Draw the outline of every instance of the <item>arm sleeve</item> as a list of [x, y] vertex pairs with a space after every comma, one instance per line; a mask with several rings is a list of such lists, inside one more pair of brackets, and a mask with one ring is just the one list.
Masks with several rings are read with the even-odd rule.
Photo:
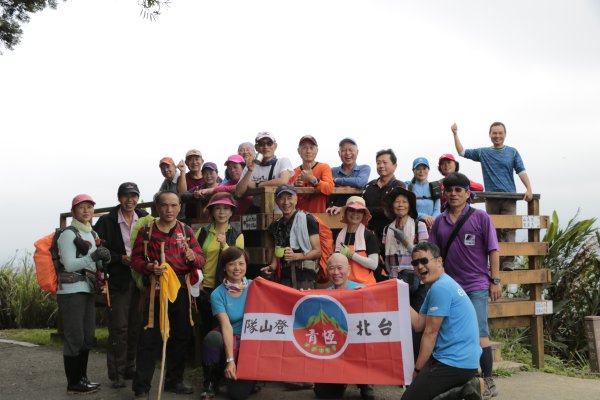
[[317, 184], [316, 189], [323, 194], [329, 195], [333, 192], [334, 186], [333, 178], [331, 169], [328, 164], [320, 164], [321, 166], [320, 182]]
[[[93, 229], [98, 235], [101, 239], [106, 240], [106, 246], [110, 253], [111, 259], [109, 263], [104, 265], [112, 266], [117, 265], [121, 265], [121, 257], [126, 254], [121, 254], [115, 251], [113, 246], [111, 242], [107, 240], [109, 227], [108, 228], [109, 221], [105, 216], [101, 216], [98, 220], [96, 224]], [[121, 236], [122, 241], [122, 236], [119, 230], [119, 236]]]
[[417, 241], [418, 243], [426, 241], [429, 239], [429, 234], [425, 223], [419, 221], [418, 224], [418, 237]]
[[371, 170], [370, 165], [358, 165], [357, 167], [359, 172], [357, 177], [336, 177], [336, 186], [348, 186], [357, 188], [362, 189], [368, 182]]
[[307, 213], [307, 228], [309, 235], [310, 236], [315, 235], [319, 235], [319, 227], [318, 223], [315, 218], [311, 215]]
[[478, 149], [465, 149], [463, 154], [460, 155], [464, 157], [465, 158], [470, 159], [474, 161], [480, 161], [480, 153]]
[[220, 294], [220, 290], [214, 290], [211, 294], [210, 299], [211, 303], [212, 313], [214, 315], [216, 315], [220, 313], [225, 313], [226, 315], [226, 311], [223, 297], [218, 294]]
[[144, 258], [144, 241], [145, 231], [148, 227], [144, 226], [139, 229], [135, 242], [132, 249], [131, 260], [131, 268], [137, 272], [148, 275], [151, 273], [145, 269], [146, 262]]
[[91, 254], [95, 249], [95, 243], [87, 255], [77, 258], [77, 253], [75, 244], [73, 242], [76, 236], [75, 233], [67, 229], [61, 233], [57, 243], [61, 262], [67, 272], [76, 272], [85, 269], [96, 271], [95, 263], [91, 258]]
[[516, 173], [519, 174], [526, 171], [525, 168], [524, 164], [520, 155], [518, 151], [515, 148], [514, 164], [514, 168]]
[[435, 290], [430, 290], [428, 294], [429, 298], [429, 307], [426, 311], [426, 314], [432, 316], [443, 316], [445, 317], [450, 315], [450, 312], [452, 295], [448, 289], [444, 286], [438, 284], [436, 288], [432, 287]]
[[379, 255], [376, 253], [370, 254], [369, 253], [367, 257], [354, 253], [352, 256], [352, 260], [356, 261], [359, 264], [366, 268], [371, 270], [375, 270], [377, 268], [378, 264], [378, 259]]
[[187, 230], [187, 235], [190, 239], [188, 243], [189, 248], [195, 252], [196, 256], [193, 266], [194, 269], [200, 269], [204, 266], [205, 262], [205, 258], [201, 247], [197, 240], [191, 227], [185, 225], [183, 229]]
[[433, 212], [431, 216], [434, 218], [440, 215], [441, 200], [439, 198], [435, 200], [434, 201]]

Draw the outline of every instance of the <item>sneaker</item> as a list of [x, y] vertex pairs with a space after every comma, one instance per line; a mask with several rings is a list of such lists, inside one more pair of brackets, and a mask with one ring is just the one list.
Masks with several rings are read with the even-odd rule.
[[488, 400], [494, 397], [498, 396], [498, 391], [496, 387], [495, 383], [492, 377], [486, 377], [485, 379], [484, 377], [485, 385], [485, 389], [483, 394], [483, 398], [484, 400]]

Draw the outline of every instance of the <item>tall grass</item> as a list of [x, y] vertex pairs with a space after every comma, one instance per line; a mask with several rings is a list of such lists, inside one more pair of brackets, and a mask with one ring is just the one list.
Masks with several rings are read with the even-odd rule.
[[36, 273], [31, 254], [26, 254], [18, 257], [16, 256], [0, 267], [0, 329], [23, 328], [47, 328], [56, 326], [57, 305], [55, 296], [43, 291], [37, 284]]

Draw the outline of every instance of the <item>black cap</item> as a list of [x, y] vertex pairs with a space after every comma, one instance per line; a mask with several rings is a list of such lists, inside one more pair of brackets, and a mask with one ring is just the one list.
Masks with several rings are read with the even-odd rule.
[[138, 188], [137, 184], [136, 184], [132, 182], [125, 182], [120, 185], [118, 189], [118, 196], [124, 195], [126, 194], [133, 193], [139, 196], [140, 194], [139, 188]]
[[455, 172], [450, 174], [443, 179], [443, 183], [444, 187], [451, 187], [455, 186], [458, 187], [462, 187], [468, 190], [470, 186], [470, 181], [467, 176], [459, 172]]

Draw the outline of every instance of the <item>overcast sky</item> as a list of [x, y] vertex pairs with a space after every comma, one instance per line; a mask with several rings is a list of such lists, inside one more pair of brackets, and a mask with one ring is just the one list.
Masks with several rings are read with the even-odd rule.
[[[288, 156], [296, 167], [300, 162], [296, 149], [299, 137], [309, 133], [319, 140], [319, 160], [338, 166], [337, 143], [345, 136], [355, 137], [360, 148], [359, 162], [374, 165], [375, 151], [390, 147], [398, 154], [397, 178], [410, 179], [412, 159], [424, 155], [434, 164], [441, 153], [455, 152], [450, 125], [456, 121], [465, 148], [489, 146], [488, 129], [493, 120], [505, 122], [508, 132], [506, 143], [520, 150], [535, 193], [541, 193], [541, 213], [548, 215], [555, 209], [564, 223], [581, 207], [581, 218], [597, 217], [600, 210], [596, 160], [600, 147], [600, 2], [594, 1], [380, 1], [326, 0], [220, 1], [174, 0], [155, 23], [142, 18], [136, 0], [72, 0], [33, 16], [24, 29], [22, 44], [0, 56], [0, 153], [4, 163], [2, 196], [3, 226], [0, 232], [0, 262], [9, 259], [18, 249], [33, 250], [33, 242], [58, 225], [60, 212], [68, 211], [74, 194], [89, 192], [102, 207], [116, 204], [116, 189], [122, 181], [137, 181], [144, 200], [150, 200], [162, 181], [157, 160], [166, 155], [180, 160], [188, 149], [200, 148], [206, 161], [216, 161], [223, 176], [223, 161], [244, 141], [252, 141], [258, 131], [269, 130], [278, 138], [278, 156]], [[483, 181], [479, 164], [462, 158], [460, 170], [476, 181]], [[440, 177], [434, 166], [429, 177]], [[517, 191], [525, 191], [517, 178]]]

